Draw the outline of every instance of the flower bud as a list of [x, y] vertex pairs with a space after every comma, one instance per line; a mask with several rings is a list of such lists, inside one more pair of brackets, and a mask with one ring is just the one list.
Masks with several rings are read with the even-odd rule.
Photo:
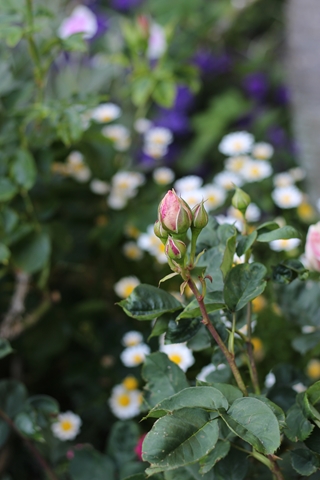
[[182, 241], [178, 239], [174, 239], [170, 236], [169, 235], [166, 245], [165, 252], [168, 257], [177, 262], [180, 263], [183, 261], [186, 254], [186, 250], [187, 250], [186, 244]]
[[204, 202], [202, 201], [192, 209], [193, 215], [193, 221], [192, 226], [197, 229], [203, 229], [208, 223], [208, 214], [204, 206]]
[[168, 232], [164, 230], [159, 220], [157, 220], [154, 225], [154, 233], [162, 242], [165, 246], [168, 236]]
[[306, 266], [311, 270], [315, 271], [320, 272], [320, 221], [318, 223], [309, 227], [306, 240], [305, 252]]
[[248, 206], [251, 203], [251, 199], [249, 195], [241, 189], [240, 188], [236, 188], [235, 194], [233, 195], [231, 203], [236, 209], [240, 210], [243, 215], [245, 215], [246, 210]]
[[183, 234], [188, 230], [192, 223], [192, 213], [190, 208], [184, 200], [177, 195], [173, 189], [167, 192], [167, 193], [160, 203], [158, 212], [159, 216], [159, 220], [163, 228], [170, 233], [177, 234]]

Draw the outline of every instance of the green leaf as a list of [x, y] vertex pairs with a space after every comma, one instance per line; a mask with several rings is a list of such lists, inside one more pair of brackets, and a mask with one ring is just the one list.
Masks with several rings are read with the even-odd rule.
[[17, 184], [27, 190], [31, 189], [35, 182], [36, 181], [37, 171], [34, 159], [28, 150], [18, 150], [13, 161], [11, 168], [11, 174]]
[[2, 243], [0, 243], [0, 263], [7, 264], [10, 257], [11, 253], [7, 246]]
[[251, 263], [249, 264], [240, 264], [231, 269], [226, 278], [224, 289], [224, 298], [226, 304], [231, 311], [237, 311], [244, 307], [249, 302], [255, 298], [263, 292], [266, 286], [266, 282], [264, 279], [267, 273], [266, 267], [259, 263]]
[[154, 79], [149, 76], [140, 77], [132, 81], [132, 86], [131, 84], [132, 92], [132, 101], [134, 105], [138, 107], [145, 104], [148, 100], [154, 88]]
[[287, 412], [286, 423], [287, 426], [284, 430], [285, 435], [293, 442], [304, 441], [311, 433], [315, 426], [306, 418], [301, 408], [298, 404], [294, 404]]
[[319, 428], [315, 428], [310, 435], [304, 442], [307, 447], [314, 452], [318, 454], [320, 454], [320, 430]]
[[69, 467], [69, 473], [72, 480], [86, 480], [90, 479], [99, 480], [115, 480], [115, 468], [110, 458], [105, 455], [101, 454], [93, 449], [85, 448], [81, 450], [74, 450], [74, 456], [70, 462]]
[[304, 355], [315, 347], [320, 343], [320, 331], [316, 331], [308, 334], [302, 334], [293, 339], [292, 343], [292, 347], [297, 351], [303, 355]]
[[154, 101], [159, 105], [166, 108], [170, 108], [173, 104], [176, 96], [176, 83], [172, 80], [163, 80], [157, 83], [153, 91], [152, 96]]
[[67, 51], [86, 52], [87, 52], [88, 48], [87, 44], [83, 38], [83, 34], [81, 33], [76, 33], [66, 38], [61, 41], [63, 50]]
[[236, 245], [237, 231], [235, 227], [231, 226], [233, 229], [233, 234], [227, 240], [222, 262], [220, 266], [221, 271], [224, 279], [232, 267], [234, 260], [234, 256], [236, 249]]
[[172, 314], [164, 314], [156, 319], [155, 323], [149, 336], [148, 339], [149, 340], [154, 337], [159, 336], [166, 332], [168, 327], [169, 321], [172, 320]]
[[3, 339], [5, 338], [0, 338], [0, 359], [3, 358], [14, 351], [11, 346], [7, 339]]
[[257, 231], [254, 231], [250, 234], [245, 236], [241, 236], [236, 249], [236, 252], [239, 257], [246, 253], [251, 247], [256, 239], [257, 237]]
[[282, 409], [276, 404], [264, 396], [262, 395], [258, 395], [250, 394], [251, 397], [256, 398], [260, 400], [266, 404], [269, 407], [276, 417], [278, 421], [280, 430], [281, 430], [286, 426], [285, 415]]
[[21, 27], [10, 25], [10, 27], [6, 28], [6, 29], [5, 33], [0, 36], [5, 37], [5, 41], [8, 46], [12, 48], [16, 46], [21, 39], [23, 35], [23, 30]]
[[151, 410], [147, 416], [157, 418], [166, 414], [170, 414], [178, 410], [186, 408], [201, 408], [208, 411], [216, 411], [219, 409], [223, 409], [227, 410], [229, 406], [227, 399], [224, 396], [218, 389], [210, 386], [199, 386], [197, 387], [189, 387], [160, 402]]
[[219, 436], [219, 428], [217, 419], [212, 420], [209, 413], [197, 408], [192, 409], [183, 409], [161, 418], [155, 422], [153, 427], [146, 437], [143, 444], [143, 460], [151, 463], [151, 468], [146, 470], [146, 473], [152, 473], [152, 469], [156, 467], [156, 471], [162, 471], [174, 469], [178, 467], [189, 465], [196, 462], [206, 455], [214, 448]]
[[257, 227], [257, 230], [259, 233], [260, 234], [275, 230], [279, 229], [280, 228], [278, 224], [274, 222], [270, 221], [268, 222], [266, 222]]
[[317, 381], [305, 391], [305, 395], [307, 395], [309, 400], [312, 405], [315, 405], [320, 402], [320, 381]]
[[292, 465], [295, 470], [302, 475], [310, 476], [313, 473], [317, 471], [320, 465], [319, 459], [316, 454], [307, 449], [303, 449], [299, 448], [290, 452]]
[[0, 449], [5, 444], [9, 436], [10, 430], [10, 428], [8, 424], [2, 420], [0, 418]]
[[262, 233], [258, 235], [257, 240], [257, 241], [262, 242], [269, 242], [274, 240], [283, 239], [300, 238], [301, 236], [299, 232], [294, 228], [290, 226], [284, 226], [266, 233]]
[[215, 466], [214, 471], [214, 480], [243, 480], [246, 476], [248, 468], [248, 456], [246, 453], [231, 449], [228, 455], [224, 458]]
[[215, 447], [207, 456], [200, 460], [200, 465], [201, 467], [199, 473], [204, 474], [208, 472], [213, 468], [215, 464], [221, 460], [223, 458], [227, 456], [230, 450], [230, 442], [228, 441], [223, 441], [219, 440], [216, 445]]
[[16, 185], [15, 185], [7, 178], [0, 178], [0, 202], [5, 202], [11, 200], [18, 192]]
[[136, 460], [137, 456], [135, 452], [135, 448], [141, 435], [139, 426], [136, 422], [129, 420], [125, 421], [119, 421], [115, 423], [112, 427], [109, 438], [106, 453], [116, 461], [118, 465], [122, 465], [127, 463], [132, 460]]
[[230, 405], [236, 400], [243, 397], [243, 394], [237, 387], [223, 383], [217, 383], [215, 382], [211, 384], [214, 388], [218, 389], [226, 398], [227, 400]]
[[14, 422], [16, 426], [21, 432], [27, 436], [34, 436], [39, 428], [36, 424], [35, 422], [35, 418], [27, 412], [23, 411], [22, 410], [15, 418]]
[[213, 480], [213, 473], [207, 474], [202, 475], [199, 471], [200, 466], [198, 462], [194, 464], [172, 470], [165, 471], [164, 476], [165, 480]]
[[[211, 312], [225, 308], [225, 304], [224, 304], [222, 292], [217, 291], [207, 293], [205, 297], [204, 302], [206, 306], [207, 313], [211, 313]], [[196, 299], [193, 299], [178, 316], [177, 319], [178, 320], [185, 318], [192, 318], [201, 316], [201, 313], [199, 305]]]
[[278, 421], [270, 407], [260, 400], [250, 397], [243, 397], [234, 401], [227, 414], [220, 412], [221, 416], [232, 432], [249, 443], [259, 452], [266, 454], [272, 454], [280, 446], [280, 433]]
[[150, 285], [140, 284], [134, 290], [129, 297], [118, 303], [121, 306], [128, 316], [141, 320], [151, 320], [167, 312], [173, 312], [182, 309], [182, 304], [170, 294], [160, 289]]
[[151, 408], [164, 399], [173, 395], [183, 389], [190, 387], [184, 373], [177, 365], [169, 360], [168, 356], [161, 352], [157, 352], [151, 354], [146, 357], [142, 370], [142, 377], [147, 383], [145, 387], [146, 396], [146, 401]]
[[51, 253], [51, 244], [49, 235], [44, 232], [34, 232], [22, 241], [15, 245], [12, 249], [12, 256], [13, 262], [17, 267], [26, 272], [32, 274], [42, 269], [48, 261]]
[[172, 320], [169, 321], [167, 331], [166, 330], [165, 342], [166, 344], [171, 343], [181, 343], [185, 342], [189, 340], [198, 332], [201, 327], [202, 323], [200, 318], [192, 318], [194, 319], [188, 318], [190, 319], [183, 319], [178, 321]]
[[21, 383], [15, 380], [0, 380], [0, 409], [4, 411], [11, 419], [20, 412], [23, 407], [26, 399], [27, 394], [25, 386]]

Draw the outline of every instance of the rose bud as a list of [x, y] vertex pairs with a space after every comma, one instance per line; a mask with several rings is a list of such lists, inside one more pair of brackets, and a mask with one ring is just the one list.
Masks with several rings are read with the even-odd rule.
[[170, 233], [175, 234], [182, 234], [186, 232], [190, 227], [192, 223], [192, 213], [190, 208], [184, 200], [177, 195], [173, 189], [167, 192], [167, 193], [160, 203], [158, 212], [159, 216], [159, 220], [163, 228]]
[[192, 209], [193, 215], [193, 219], [192, 226], [197, 229], [203, 229], [208, 223], [208, 214], [204, 206], [204, 202], [202, 201]]
[[320, 221], [318, 223], [309, 227], [306, 240], [305, 253], [306, 263], [307, 268], [314, 271], [320, 272]]
[[154, 233], [162, 242], [165, 246], [168, 236], [168, 232], [164, 230], [159, 220], [157, 220], [154, 225]]
[[173, 239], [173, 238], [169, 236], [166, 245], [165, 252], [167, 256], [171, 259], [176, 261], [176, 262], [180, 263], [183, 261], [186, 254], [186, 250], [187, 250], [186, 244], [182, 241], [178, 239]]
[[240, 188], [236, 188], [235, 194], [232, 198], [231, 202], [233, 206], [234, 207], [239, 210], [240, 210], [243, 215], [245, 215], [246, 210], [248, 206], [251, 202], [251, 199], [249, 195], [241, 189]]

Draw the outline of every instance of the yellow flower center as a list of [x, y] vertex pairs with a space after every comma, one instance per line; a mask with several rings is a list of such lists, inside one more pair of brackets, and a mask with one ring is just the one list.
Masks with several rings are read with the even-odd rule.
[[258, 296], [252, 301], [253, 311], [253, 312], [257, 313], [263, 310], [266, 304], [266, 300], [265, 299], [263, 296]]
[[123, 383], [124, 387], [128, 390], [133, 390], [137, 389], [138, 385], [138, 382], [136, 378], [132, 376], [129, 376], [125, 378], [122, 383]]
[[252, 167], [251, 170], [251, 174], [255, 177], [259, 176], [260, 172], [260, 169], [256, 166], [254, 167]]
[[287, 205], [291, 203], [291, 195], [289, 194], [285, 194], [284, 196], [283, 194], [282, 201], [285, 205]]
[[307, 220], [314, 217], [314, 212], [313, 208], [310, 204], [306, 203], [303, 203], [298, 207], [297, 212], [300, 217], [301, 218]]
[[239, 141], [235, 141], [233, 145], [234, 149], [234, 150], [239, 151], [241, 151], [243, 149], [243, 145], [241, 141], [237, 140]]
[[140, 353], [136, 353], [133, 357], [134, 362], [137, 364], [138, 364], [142, 363], [143, 359], [143, 355]]
[[127, 285], [124, 289], [123, 295], [124, 293], [125, 298], [127, 297], [131, 294], [135, 287], [135, 285]]
[[112, 120], [112, 116], [110, 114], [106, 114], [106, 112], [101, 118], [103, 122], [108, 122]]
[[69, 420], [63, 420], [60, 425], [62, 430], [66, 432], [72, 429], [72, 422]]
[[120, 394], [118, 398], [118, 404], [123, 407], [125, 407], [129, 405], [130, 403], [130, 398], [128, 394]]
[[311, 360], [313, 361], [310, 361], [307, 367], [307, 373], [310, 378], [315, 380], [320, 378], [320, 361], [316, 360]]
[[173, 354], [169, 354], [168, 356], [171, 361], [179, 365], [181, 363], [182, 359], [180, 355], [176, 353], [171, 353]]

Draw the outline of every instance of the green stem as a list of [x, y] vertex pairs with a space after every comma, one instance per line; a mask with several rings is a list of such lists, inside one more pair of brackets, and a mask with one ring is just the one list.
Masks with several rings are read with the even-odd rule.
[[196, 243], [199, 235], [201, 231], [201, 229], [196, 229], [194, 228], [190, 231], [192, 231], [191, 245], [190, 258], [190, 267], [193, 267], [195, 259], [196, 247]]
[[26, 15], [27, 27], [26, 38], [28, 43], [29, 51], [31, 57], [34, 64], [34, 78], [39, 90], [39, 100], [41, 100], [43, 92], [44, 84], [44, 75], [40, 56], [36, 44], [34, 40], [32, 30], [33, 32], [33, 0], [26, 0]]
[[252, 306], [250, 301], [247, 305], [247, 339], [246, 346], [248, 355], [249, 363], [249, 369], [251, 378], [255, 393], [260, 395], [260, 389], [258, 375], [256, 366], [253, 353], [253, 349], [251, 341], [251, 324]]
[[0, 416], [2, 420], [6, 422], [16, 434], [21, 439], [32, 454], [36, 459], [46, 474], [49, 479], [54, 480], [59, 480], [51, 468], [43, 457], [40, 453], [35, 447], [30, 440], [25, 437], [16, 426], [14, 423], [7, 415], [3, 410], [0, 410]]
[[239, 388], [242, 392], [244, 396], [248, 395], [246, 387], [243, 381], [239, 370], [235, 362], [234, 354], [231, 354], [223, 342], [220, 336], [215, 328], [211, 322], [209, 317], [205, 306], [203, 297], [198, 290], [193, 280], [190, 277], [188, 280], [188, 284], [190, 288], [198, 302], [203, 319], [202, 321], [216, 342], [226, 359], [234, 376], [234, 377]]
[[228, 346], [229, 351], [233, 356], [234, 354], [234, 339], [236, 328], [236, 314], [237, 313], [233, 312], [232, 317], [232, 330], [229, 336], [229, 341]]

